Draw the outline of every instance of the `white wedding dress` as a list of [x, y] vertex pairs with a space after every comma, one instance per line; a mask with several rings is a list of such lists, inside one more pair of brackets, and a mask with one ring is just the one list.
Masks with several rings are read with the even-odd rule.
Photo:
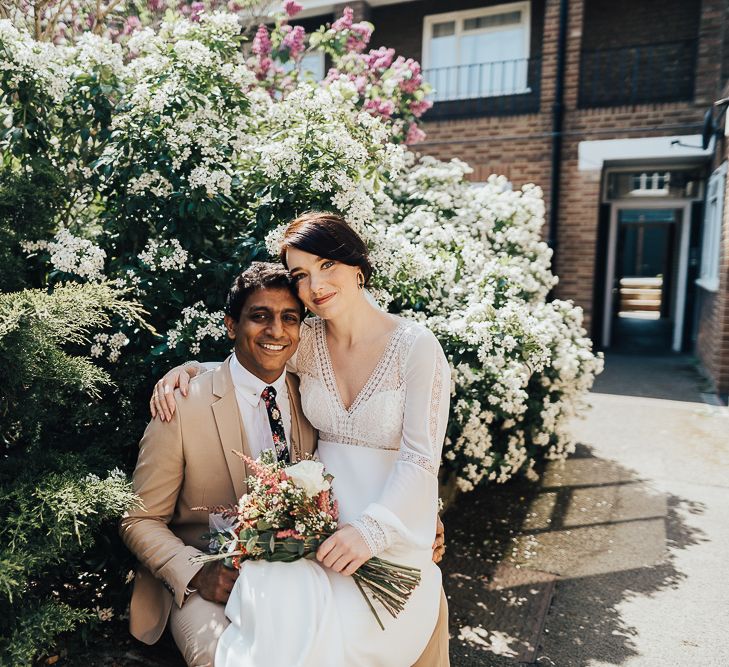
[[374, 556], [420, 568], [422, 579], [397, 619], [373, 601], [386, 630], [380, 628], [354, 581], [308, 560], [291, 563], [245, 562], [225, 610], [231, 622], [219, 640], [215, 661], [217, 667], [409, 667], [418, 659], [433, 633], [439, 612], [441, 572], [431, 559], [438, 503], [437, 471], [448, 418], [450, 387], [450, 367], [437, 340], [425, 327], [401, 318], [380, 361], [352, 405], [346, 409], [340, 397], [326, 343], [326, 322], [314, 317], [304, 323], [295, 365], [301, 380], [302, 407], [307, 418], [319, 432], [318, 455], [328, 471], [334, 475], [333, 490], [340, 507], [340, 525], [351, 523], [363, 536]]

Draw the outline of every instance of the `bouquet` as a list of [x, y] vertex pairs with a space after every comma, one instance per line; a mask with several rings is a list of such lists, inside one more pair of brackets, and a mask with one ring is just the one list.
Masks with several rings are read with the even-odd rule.
[[[213, 533], [211, 537], [218, 548], [216, 553], [198, 556], [193, 560], [200, 562], [224, 559], [228, 565], [238, 569], [244, 560], [264, 560], [274, 562], [292, 562], [301, 558], [313, 559], [320, 544], [338, 529], [338, 506], [331, 492], [332, 475], [326, 472], [322, 463], [312, 459], [302, 460], [292, 465], [281, 464], [270, 451], [266, 451], [256, 461], [238, 452], [252, 474], [247, 478], [248, 492], [242, 496], [236, 506], [225, 508], [197, 508], [218, 512], [231, 523], [230, 527]], [[381, 628], [384, 627], [365, 589], [394, 617], [401, 611], [420, 580], [420, 569], [400, 565], [375, 557], [361, 566], [352, 576]]]

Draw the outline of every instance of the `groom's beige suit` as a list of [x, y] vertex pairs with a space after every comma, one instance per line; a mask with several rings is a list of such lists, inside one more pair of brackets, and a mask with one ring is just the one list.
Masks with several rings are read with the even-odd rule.
[[[221, 605], [208, 601], [189, 589], [189, 583], [202, 566], [191, 562], [191, 558], [207, 549], [207, 542], [202, 536], [209, 531], [207, 510], [194, 508], [233, 505], [246, 491], [246, 466], [235, 451], [251, 455], [241, 418], [231, 374], [229, 358], [212, 372], [204, 373], [191, 381], [187, 398], [177, 397], [177, 409], [171, 421], [152, 420], [144, 433], [134, 474], [134, 489], [143, 505], [124, 515], [120, 525], [122, 539], [139, 560], [130, 609], [130, 632], [139, 640], [152, 645], [159, 639], [168, 623], [189, 665], [211, 665], [217, 639], [227, 623]], [[291, 411], [290, 450], [293, 461], [316, 450], [317, 433], [302, 414], [298, 377], [289, 373], [286, 380]], [[442, 667], [448, 664], [447, 604], [443, 595], [438, 625], [416, 667]]]

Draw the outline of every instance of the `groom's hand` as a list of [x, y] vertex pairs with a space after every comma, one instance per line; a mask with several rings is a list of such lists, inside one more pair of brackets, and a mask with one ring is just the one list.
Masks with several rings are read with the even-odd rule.
[[345, 525], [321, 544], [316, 555], [318, 561], [327, 567], [346, 576], [350, 576], [371, 557], [370, 549], [358, 531], [350, 525]]
[[234, 584], [238, 577], [240, 571], [225, 566], [219, 561], [206, 563], [201, 570], [197, 572], [190, 582], [189, 587], [194, 589], [206, 600], [220, 604], [226, 604]]
[[433, 562], [438, 563], [442, 560], [445, 550], [444, 526], [440, 517], [441, 516], [437, 516], [436, 531], [435, 539], [432, 546], [433, 550]]

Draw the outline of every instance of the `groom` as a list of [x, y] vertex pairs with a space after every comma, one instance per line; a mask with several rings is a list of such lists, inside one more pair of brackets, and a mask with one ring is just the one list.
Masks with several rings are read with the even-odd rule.
[[[200, 565], [190, 561], [208, 547], [202, 536], [209, 531], [207, 511], [192, 508], [233, 505], [246, 491], [246, 464], [233, 452], [240, 451], [253, 458], [269, 447], [293, 462], [316, 449], [317, 433], [302, 414], [297, 377], [285, 371], [286, 364], [297, 349], [304, 308], [283, 266], [258, 262], [237, 277], [227, 296], [225, 322], [229, 337], [234, 341], [234, 354], [212, 372], [202, 374], [190, 383], [188, 400], [179, 400], [171, 420], [152, 419], [144, 434], [134, 475], [134, 489], [142, 505], [124, 515], [119, 528], [124, 542], [140, 561], [130, 607], [130, 632], [138, 639], [149, 644], [157, 642], [167, 625], [188, 666], [212, 666], [217, 642], [228, 623], [223, 610], [239, 572], [216, 562]], [[448, 664], [447, 606], [443, 595], [437, 627], [416, 667], [441, 667]]]

